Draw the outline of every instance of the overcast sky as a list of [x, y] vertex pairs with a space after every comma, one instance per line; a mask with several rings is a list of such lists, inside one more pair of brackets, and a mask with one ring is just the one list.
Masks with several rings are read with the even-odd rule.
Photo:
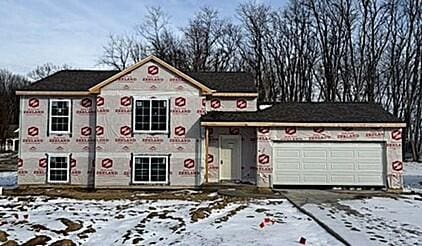
[[[154, 6], [159, 6], [170, 15], [172, 24], [177, 28], [186, 24], [196, 10], [205, 6], [214, 7], [225, 17], [235, 20], [235, 13], [238, 5], [243, 0], [135, 0], [11, 0], [0, 0], [0, 69], [5, 68], [16, 73], [26, 74], [37, 66], [49, 62], [59, 65], [67, 64], [75, 68], [98, 68], [97, 61], [102, 52], [102, 46], [107, 42], [107, 38], [110, 33], [121, 34], [132, 32], [134, 26], [142, 22], [147, 7]], [[279, 8], [285, 0], [258, 0]]]

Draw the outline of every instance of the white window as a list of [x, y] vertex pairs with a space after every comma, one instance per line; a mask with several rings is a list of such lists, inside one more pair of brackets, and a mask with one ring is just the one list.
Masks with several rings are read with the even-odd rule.
[[133, 120], [133, 124], [134, 132], [143, 133], [168, 133], [169, 109], [169, 104], [167, 99], [136, 99], [135, 97], [134, 101]]
[[47, 179], [49, 183], [68, 183], [70, 179], [70, 164], [69, 166], [70, 155], [68, 154], [50, 154], [48, 157], [48, 168]]
[[132, 182], [135, 184], [168, 184], [168, 156], [134, 156], [133, 160], [132, 177]]
[[51, 101], [50, 99], [49, 118], [49, 132], [55, 134], [69, 134], [71, 131], [71, 101], [68, 99], [52, 99]]

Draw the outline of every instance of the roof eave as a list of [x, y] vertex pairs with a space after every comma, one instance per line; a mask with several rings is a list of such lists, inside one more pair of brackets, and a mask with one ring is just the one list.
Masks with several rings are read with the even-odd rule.
[[345, 127], [368, 128], [405, 128], [407, 123], [399, 122], [374, 122], [376, 123], [368, 122], [355, 123], [349, 122], [351, 123], [343, 122], [345, 123], [327, 122], [267, 122], [248, 122], [242, 121], [237, 122], [229, 121], [231, 122], [213, 121], [203, 121], [200, 126], [217, 127], [231, 127], [235, 126], [252, 127], [287, 127], [291, 126], [298, 127]]
[[92, 94], [91, 92], [87, 91], [16, 91], [16, 95], [21, 96], [87, 96]]

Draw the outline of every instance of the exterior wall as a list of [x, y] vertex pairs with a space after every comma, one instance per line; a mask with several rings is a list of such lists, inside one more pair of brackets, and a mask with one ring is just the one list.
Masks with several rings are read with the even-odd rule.
[[362, 128], [358, 129], [346, 128], [341, 129], [337, 128], [297, 128], [293, 127], [279, 128], [270, 128], [262, 127], [257, 129], [257, 185], [261, 187], [271, 187], [271, 177], [273, 169], [272, 156], [273, 141], [362, 141], [379, 141], [385, 143], [387, 182], [388, 188], [403, 188], [402, 172], [403, 170], [401, 141], [401, 129], [382, 129]]
[[[49, 153], [65, 153], [71, 155], [71, 167], [70, 184], [86, 186], [93, 183], [92, 175], [91, 164], [95, 157], [93, 136], [83, 137], [80, 136], [82, 127], [91, 127], [95, 126], [94, 97], [81, 98], [77, 97], [68, 97], [66, 98], [71, 100], [72, 110], [71, 135], [56, 135], [48, 133], [48, 112], [49, 98], [45, 97], [21, 97], [20, 102], [20, 139], [18, 169], [18, 180], [19, 184], [47, 184], [47, 157]], [[53, 99], [62, 99], [66, 97], [52, 98]]]
[[[102, 88], [101, 93], [97, 98], [97, 117], [96, 132], [97, 144], [96, 149], [97, 155], [96, 162], [95, 187], [122, 186], [131, 185], [131, 161], [133, 155], [169, 155], [169, 185], [178, 186], [195, 186], [202, 183], [203, 163], [203, 150], [202, 141], [203, 135], [200, 125], [200, 117], [205, 111], [203, 104], [204, 97], [201, 97], [197, 88], [157, 64], [150, 62]], [[169, 99], [170, 115], [169, 134], [132, 134], [132, 97], [155, 98]], [[158, 69], [158, 73], [152, 75], [148, 73], [148, 68], [155, 65]], [[194, 165], [185, 165], [185, 161], [189, 162], [193, 161]], [[103, 165], [106, 162], [113, 165]]]
[[257, 98], [255, 97], [247, 97], [243, 98], [241, 97], [237, 98], [227, 97], [208, 97], [206, 100], [206, 110], [209, 111], [240, 111], [238, 112], [245, 111], [257, 111]]
[[256, 141], [256, 128], [234, 127], [215, 127], [209, 129], [209, 135], [208, 162], [208, 174], [209, 182], [219, 182], [219, 168], [220, 164], [219, 159], [219, 147], [220, 143], [219, 141], [221, 135], [241, 135], [241, 176], [242, 182], [249, 182], [255, 184], [256, 182], [256, 148], [257, 150]]

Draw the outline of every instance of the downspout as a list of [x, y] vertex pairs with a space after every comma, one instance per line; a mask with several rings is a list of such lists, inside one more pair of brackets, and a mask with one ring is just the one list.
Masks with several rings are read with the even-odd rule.
[[209, 179], [208, 181], [208, 149], [209, 135], [209, 131], [208, 127], [205, 126], [205, 152], [204, 150], [205, 156], [204, 160], [205, 162], [205, 183], [208, 183]]

